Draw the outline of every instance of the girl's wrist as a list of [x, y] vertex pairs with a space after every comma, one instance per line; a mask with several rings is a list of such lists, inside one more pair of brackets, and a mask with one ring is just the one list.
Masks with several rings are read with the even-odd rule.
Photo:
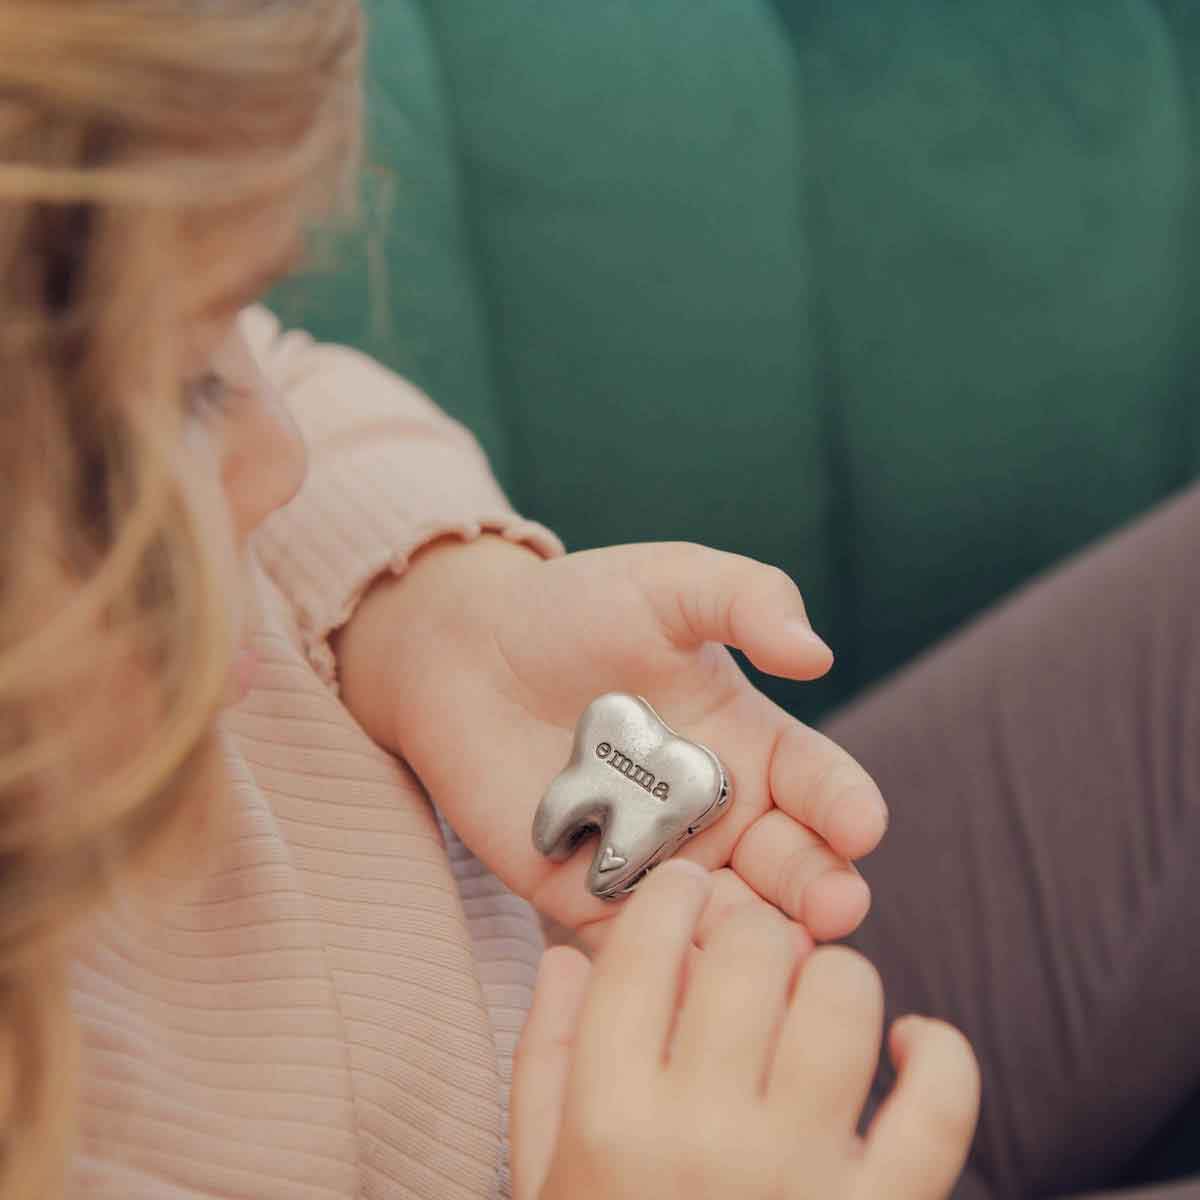
[[535, 569], [544, 559], [529, 547], [487, 531], [469, 542], [451, 534], [430, 542], [415, 553], [402, 573], [381, 575], [362, 597], [348, 623], [332, 637], [343, 701], [366, 731], [385, 748], [400, 751], [396, 719], [403, 709], [403, 695], [421, 696], [427, 671], [446, 671], [448, 650], [471, 653], [476, 634], [487, 630], [489, 613], [507, 589], [502, 585], [517, 572]]

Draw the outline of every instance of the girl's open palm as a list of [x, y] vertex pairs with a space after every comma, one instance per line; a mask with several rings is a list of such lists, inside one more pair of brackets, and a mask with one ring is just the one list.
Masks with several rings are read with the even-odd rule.
[[[817, 940], [844, 936], [866, 915], [870, 893], [850, 862], [875, 847], [886, 825], [886, 809], [871, 779], [845, 752], [780, 709], [751, 686], [725, 647], [736, 646], [766, 672], [798, 679], [818, 678], [832, 663], [830, 652], [810, 631], [799, 591], [783, 572], [743, 557], [682, 543], [629, 545], [574, 554], [548, 562], [496, 540], [437, 551], [423, 570], [424, 604], [401, 623], [385, 596], [368, 596], [339, 652], [348, 700], [377, 738], [404, 754], [467, 846], [516, 892], [596, 946], [621, 905], [597, 900], [585, 891], [584, 875], [596, 842], [590, 841], [565, 865], [538, 856], [531, 843], [531, 820], [544, 789], [567, 762], [575, 723], [590, 700], [609, 690], [641, 694], [681, 735], [709, 746], [722, 758], [733, 784], [733, 804], [721, 819], [680, 851], [715, 874], [713, 894], [697, 932], [700, 945], [720, 913], [748, 901], [782, 910]], [[403, 578], [387, 586], [398, 590], [411, 585]]]

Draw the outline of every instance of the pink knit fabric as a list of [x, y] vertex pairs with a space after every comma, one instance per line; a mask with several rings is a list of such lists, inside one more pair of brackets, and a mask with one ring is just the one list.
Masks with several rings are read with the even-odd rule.
[[491, 529], [549, 556], [562, 552], [553, 534], [514, 515], [472, 437], [408, 385], [360, 355], [279, 331], [271, 314], [256, 308], [243, 317], [250, 343], [310, 440], [310, 479], [296, 502], [270, 520], [257, 539], [259, 612], [253, 640], [261, 664], [254, 690], [223, 722], [236, 810], [214, 863], [153, 910], [119, 901], [99, 917], [76, 964], [73, 997], [84, 1041], [80, 1139], [70, 1195], [93, 1200], [347, 1200], [360, 1197], [470, 1200], [507, 1194], [505, 1123], [512, 1050], [530, 998], [543, 940], [533, 910], [506, 890], [445, 828], [409, 770], [369, 740], [339, 701], [328, 639], [380, 571], [400, 571], [419, 546], [448, 532], [470, 538]]

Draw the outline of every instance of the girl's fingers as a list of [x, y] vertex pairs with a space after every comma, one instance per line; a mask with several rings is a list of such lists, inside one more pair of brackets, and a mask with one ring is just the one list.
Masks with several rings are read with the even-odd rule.
[[793, 581], [780, 569], [741, 556], [683, 542], [654, 546], [642, 568], [642, 580], [663, 629], [675, 644], [691, 648], [710, 641], [740, 648], [763, 672], [794, 679], [815, 679], [825, 674], [834, 662], [831, 650], [812, 630], [801, 594]]
[[664, 1060], [680, 992], [684, 960], [692, 946], [697, 922], [713, 887], [707, 870], [683, 859], [671, 859], [651, 871], [614, 921], [592, 967], [592, 985], [585, 1006], [578, 1038], [578, 1078], [582, 1092], [603, 1090], [619, 1078], [625, 1088], [632, 1086], [635, 1074], [657, 1068]]
[[791, 980], [798, 959], [796, 943], [786, 919], [759, 901], [735, 911], [712, 932], [705, 949], [692, 957], [686, 991], [669, 1051], [670, 1069], [686, 1080], [689, 1086], [712, 1095], [756, 1095], [762, 1090], [772, 1046], [786, 1009]]
[[861, 857], [875, 849], [887, 828], [888, 812], [880, 791], [867, 771], [846, 751], [820, 732], [784, 715], [768, 763], [768, 784], [773, 804], [821, 837], [837, 855], [850, 861]]
[[563, 945], [547, 950], [542, 960], [531, 1008], [515, 1052], [513, 1085], [510, 1103], [511, 1123], [511, 1164], [514, 1200], [536, 1200], [547, 1176], [556, 1144], [577, 1031], [592, 967], [583, 953]]
[[[746, 883], [733, 869], [727, 867], [710, 872], [711, 892], [693, 932], [694, 949], [701, 952], [706, 948], [713, 933], [734, 911], [750, 905], [773, 911], [772, 906]], [[605, 943], [612, 929], [615, 918], [614, 913], [603, 920], [588, 923], [576, 930], [576, 936], [589, 953], [595, 955]], [[788, 928], [794, 951], [800, 957], [813, 949], [813, 938], [802, 924], [789, 921]]]
[[[713, 885], [709, 900], [699, 919], [695, 933], [695, 944], [702, 950], [707, 949], [714, 934], [734, 912], [747, 907], [756, 907], [766, 911], [774, 911], [774, 906], [750, 886], [735, 869], [723, 868], [711, 873]], [[813, 940], [805, 926], [794, 922], [787, 922], [786, 927], [795, 955], [804, 956], [813, 948]]]
[[870, 907], [870, 889], [853, 865], [836, 855], [822, 839], [781, 809], [771, 808], [739, 837], [731, 862], [734, 871], [753, 886], [756, 892], [795, 921], [803, 924], [816, 940], [825, 941], [846, 936], [860, 924]]
[[[846, 1140], [853, 1135], [877, 1068], [883, 1016], [883, 989], [876, 969], [858, 953], [841, 946], [817, 948], [802, 967], [782, 1029], [767, 1082], [768, 1101], [781, 1104], [797, 1128], [825, 1134], [818, 1144], [827, 1143], [831, 1154], [843, 1154]], [[879, 1195], [902, 1194], [883, 1189]]]
[[893, 1024], [890, 1040], [891, 1056], [899, 1078], [874, 1120], [866, 1138], [864, 1169], [876, 1186], [866, 1188], [867, 1194], [890, 1194], [910, 1200], [939, 1200], [948, 1194], [966, 1162], [978, 1115], [981, 1079], [974, 1053], [964, 1036], [946, 1023], [910, 1016]]

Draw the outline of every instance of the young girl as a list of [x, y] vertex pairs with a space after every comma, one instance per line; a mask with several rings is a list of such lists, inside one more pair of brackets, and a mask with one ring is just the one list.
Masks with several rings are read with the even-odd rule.
[[[344, 1198], [363, 1196], [600, 1198], [627, 1194], [935, 1198], [947, 1193], [967, 1151], [978, 1089], [970, 1050], [948, 1027], [917, 1019], [896, 1025], [889, 1044], [900, 1082], [863, 1141], [854, 1133], [879, 1051], [882, 1001], [874, 972], [850, 950], [808, 950], [857, 926], [869, 897], [851, 862], [877, 844], [886, 819], [877, 789], [849, 757], [754, 693], [721, 644], [738, 645], [767, 671], [809, 679], [830, 665], [789, 580], [761, 564], [691, 546], [630, 546], [568, 557], [550, 533], [512, 513], [471, 437], [413, 390], [356, 354], [283, 333], [253, 299], [298, 257], [304, 225], [336, 205], [355, 164], [361, 19], [353, 0], [4, 0], [0, 5], [0, 237], [4, 389], [0, 476], [6, 520], [0, 612], [0, 832], [2, 1196]], [[534, 854], [528, 830], [541, 791], [566, 760], [574, 722], [590, 698], [613, 688], [646, 694], [673, 724], [723, 755], [736, 788], [733, 810], [619, 907], [587, 895], [582, 858], [557, 867]], [[508, 1081], [543, 944], [529, 900], [598, 952], [550, 951], [518, 1058], [509, 1182], [505, 1135]]]

